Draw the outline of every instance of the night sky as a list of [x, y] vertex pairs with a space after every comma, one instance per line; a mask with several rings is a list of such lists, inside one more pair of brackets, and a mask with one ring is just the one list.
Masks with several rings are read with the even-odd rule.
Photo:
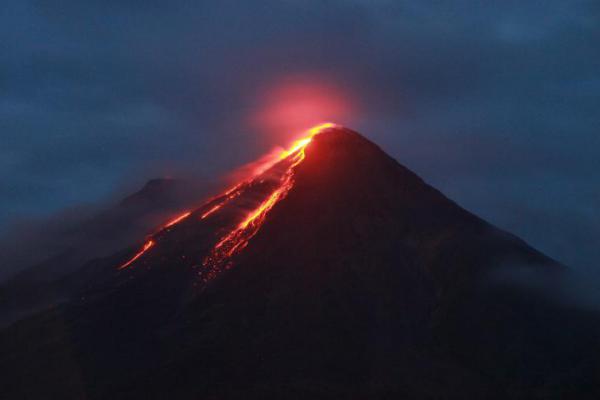
[[153, 177], [193, 175], [196, 179], [213, 179], [293, 139], [305, 119], [279, 127], [267, 117], [280, 98], [293, 105], [295, 92], [323, 102], [324, 117], [358, 130], [452, 199], [491, 222], [518, 235], [547, 254], [582, 271], [592, 272], [600, 254], [600, 1], [559, 0], [527, 1], [403, 1], [349, 0], [317, 1], [192, 1], [72, 0], [46, 1], [4, 0], [0, 9], [0, 224], [4, 232], [16, 221], [33, 216], [46, 217], [64, 209], [91, 202], [108, 201], [119, 189], [132, 191]]

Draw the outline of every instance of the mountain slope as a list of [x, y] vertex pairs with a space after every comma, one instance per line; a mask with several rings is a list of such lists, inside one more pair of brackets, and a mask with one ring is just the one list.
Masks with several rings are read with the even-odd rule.
[[[39, 229], [42, 237], [32, 239], [27, 243], [18, 243], [23, 248], [21, 252], [34, 253], [40, 261], [34, 263], [0, 283], [0, 326], [10, 323], [18, 317], [63, 301], [72, 289], [70, 275], [79, 271], [84, 264], [99, 257], [109, 255], [143, 235], [163, 220], [178, 212], [192, 200], [200, 197], [200, 190], [188, 182], [171, 179], [154, 179], [149, 181], [138, 191], [128, 196], [118, 203], [94, 213], [63, 224], [60, 228], [47, 227], [48, 223], [41, 222]], [[21, 261], [25, 256], [19, 254], [3, 259], [7, 269], [13, 261]], [[23, 242], [20, 237], [10, 240]]]
[[519, 240], [460, 208], [359, 134], [341, 127], [326, 126], [285, 154], [266, 171], [216, 197], [153, 234], [142, 249], [128, 251], [94, 262], [95, 275], [66, 305], [23, 321], [0, 333], [1, 368], [9, 372], [2, 378], [8, 394], [17, 397], [50, 393], [63, 398], [124, 398], [553, 398], [597, 395], [598, 318], [554, 303], [533, 291], [494, 280], [500, 274], [526, 270], [536, 277], [559, 280], [566, 269]]

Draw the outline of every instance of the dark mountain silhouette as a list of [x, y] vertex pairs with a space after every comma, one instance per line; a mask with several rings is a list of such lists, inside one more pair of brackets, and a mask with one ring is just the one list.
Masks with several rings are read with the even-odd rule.
[[152, 398], [213, 399], [402, 398], [417, 399], [494, 398], [502, 399], [597, 398], [600, 347], [598, 318], [558, 302], [550, 295], [513, 282], [510, 277], [525, 271], [530, 278], [559, 283], [567, 268], [458, 206], [359, 134], [344, 128], [329, 126], [313, 137], [312, 141], [253, 179], [235, 187], [151, 235], [145, 245], [88, 263], [66, 277], [72, 290], [68, 302], [15, 323], [0, 333], [0, 385], [8, 398]]
[[[32, 240], [27, 244], [29, 252], [38, 253], [40, 260], [25, 268], [0, 283], [0, 326], [10, 322], [26, 313], [64, 301], [73, 288], [69, 286], [68, 276], [79, 269], [83, 264], [99, 257], [111, 254], [127, 245], [133, 243], [151, 229], [189, 204], [191, 200], [200, 196], [200, 189], [183, 180], [167, 179], [154, 179], [149, 181], [138, 191], [128, 196], [116, 204], [89, 215], [85, 215], [59, 228], [47, 228], [42, 221], [40, 230], [47, 235]], [[4, 260], [5, 264], [23, 257], [15, 256]]]

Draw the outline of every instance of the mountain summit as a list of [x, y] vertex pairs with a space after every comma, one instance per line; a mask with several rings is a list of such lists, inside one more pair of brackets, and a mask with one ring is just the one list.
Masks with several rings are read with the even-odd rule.
[[80, 283], [69, 302], [11, 326], [0, 334], [2, 383], [12, 397], [34, 397], [50, 393], [61, 398], [212, 398], [216, 399], [311, 398], [534, 398], [595, 397], [599, 348], [597, 318], [565, 307], [525, 285], [516, 285], [508, 278], [524, 271], [534, 279], [559, 279], [566, 269], [514, 236], [498, 229], [455, 204], [358, 133], [331, 123], [317, 127], [248, 179], [159, 227], [142, 245], [94, 262], [93, 268], [71, 278]]

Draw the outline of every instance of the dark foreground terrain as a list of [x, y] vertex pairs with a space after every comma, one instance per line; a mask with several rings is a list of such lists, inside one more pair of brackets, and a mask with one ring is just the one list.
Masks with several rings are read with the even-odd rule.
[[[67, 299], [4, 328], [0, 333], [0, 388], [2, 398], [11, 399], [347, 399], [600, 399], [600, 324], [597, 316], [560, 301], [551, 289], [559, 286], [568, 270], [513, 236], [494, 227], [453, 203], [360, 135], [344, 128], [331, 128], [317, 135], [306, 149], [306, 158], [294, 168], [293, 185], [285, 197], [275, 204], [245, 248], [224, 263], [209, 266], [203, 263], [216, 242], [273, 192], [288, 166], [284, 160], [239, 190], [240, 195], [206, 218], [200, 217], [223, 199], [214, 198], [176, 225], [162, 229], [152, 237], [156, 245], [127, 268], [117, 269], [139, 249], [133, 247], [110, 257], [92, 260], [61, 278], [60, 285]], [[524, 283], [521, 277], [544, 283], [544, 289]]]

